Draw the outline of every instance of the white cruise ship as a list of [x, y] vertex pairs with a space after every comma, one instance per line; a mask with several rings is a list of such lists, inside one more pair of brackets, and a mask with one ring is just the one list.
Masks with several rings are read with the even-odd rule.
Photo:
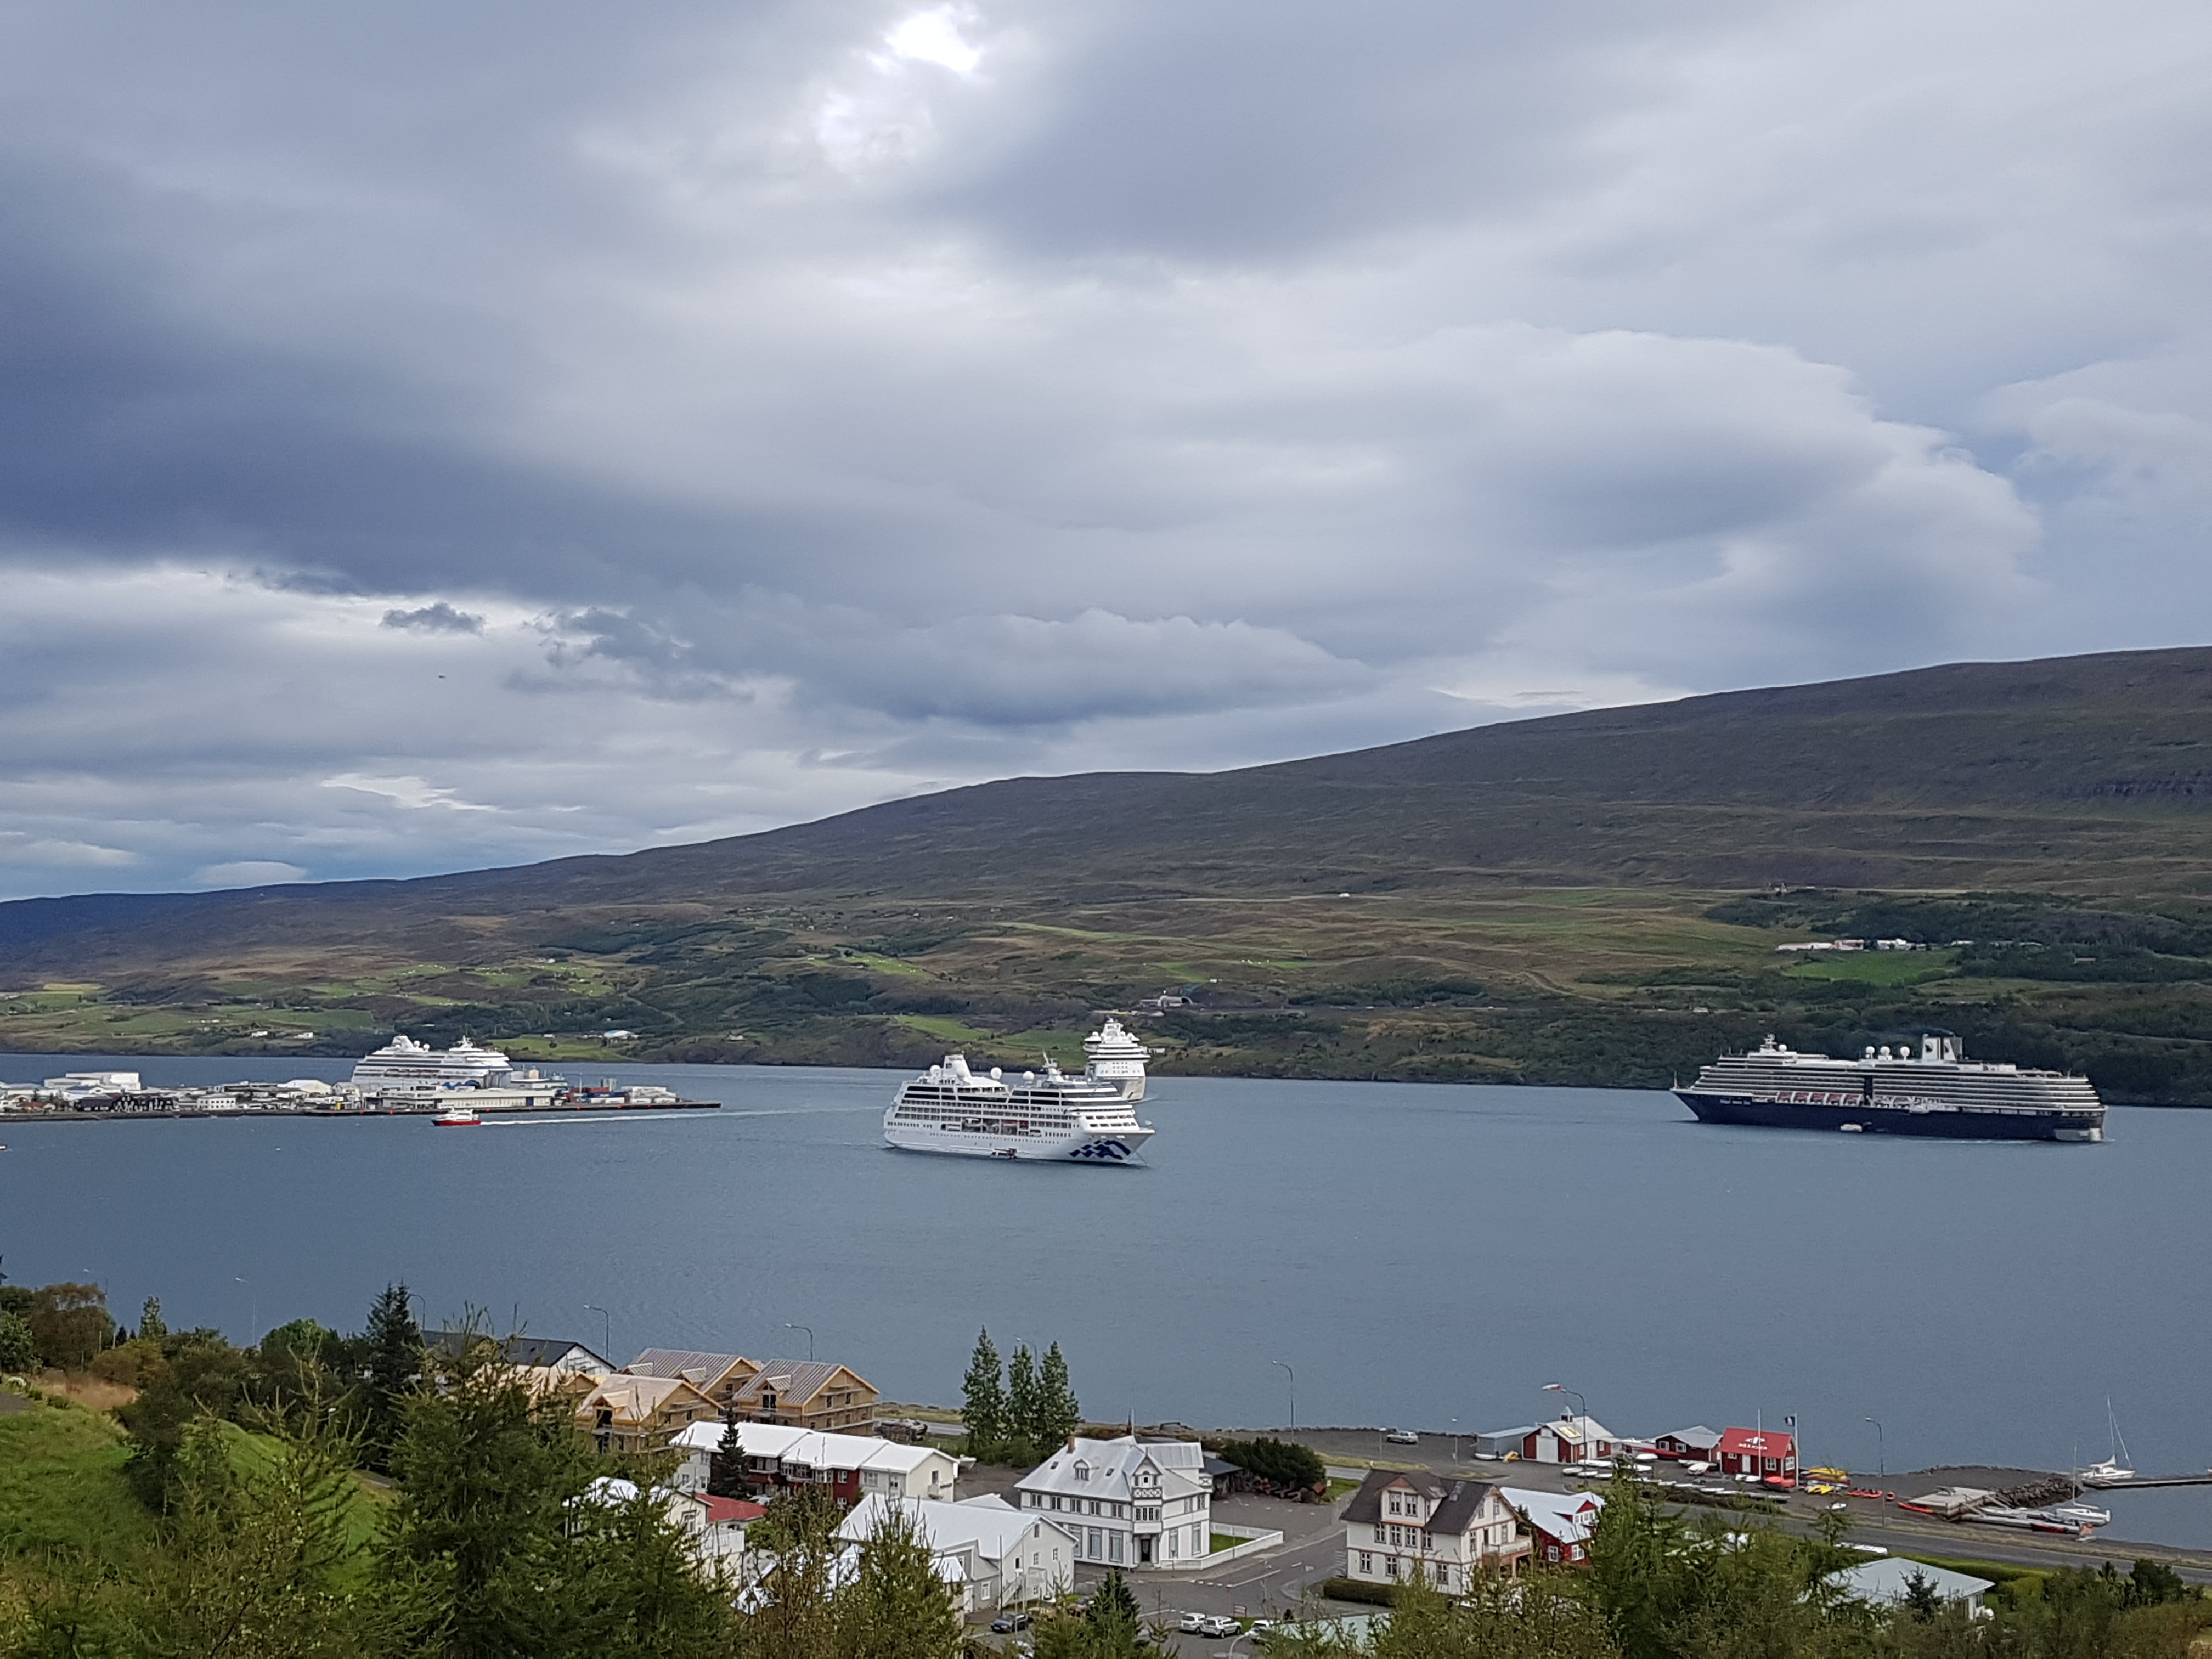
[[1108, 1018], [1101, 1030], [1084, 1041], [1087, 1060], [1085, 1075], [1087, 1079], [1112, 1085], [1120, 1091], [1121, 1097], [1133, 1104], [1145, 1099], [1146, 1086], [1146, 1062], [1153, 1053], [1131, 1036], [1116, 1018]]
[[477, 1048], [465, 1036], [450, 1049], [441, 1052], [400, 1034], [388, 1045], [357, 1062], [350, 1082], [366, 1094], [432, 1094], [459, 1087], [498, 1088], [514, 1081], [514, 1066], [507, 1055], [495, 1049]]
[[2087, 1079], [2008, 1063], [1963, 1060], [1957, 1038], [1948, 1031], [1924, 1034], [1917, 1056], [1907, 1046], [1869, 1048], [1856, 1061], [1796, 1052], [1769, 1036], [1759, 1048], [1741, 1055], [1724, 1055], [1702, 1070], [1695, 1083], [1674, 1091], [1701, 1121], [1729, 1124], [1814, 1128], [1950, 1139], [2033, 1139], [2097, 1143], [2103, 1139], [2104, 1105]]
[[1129, 1079], [1104, 1080], [1088, 1074], [1069, 1078], [1048, 1059], [1044, 1070], [1008, 1078], [996, 1066], [986, 1076], [972, 1072], [963, 1055], [955, 1054], [902, 1086], [884, 1121], [885, 1141], [898, 1149], [1019, 1159], [1114, 1164], [1133, 1163], [1156, 1130], [1137, 1120], [1131, 1102], [1143, 1092], [1142, 1060], [1133, 1094], [1124, 1091]]

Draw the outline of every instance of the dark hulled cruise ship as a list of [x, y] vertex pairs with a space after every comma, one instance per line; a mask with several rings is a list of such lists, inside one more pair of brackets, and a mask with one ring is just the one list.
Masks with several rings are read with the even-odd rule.
[[1857, 1060], [1796, 1053], [1770, 1036], [1756, 1051], [1722, 1057], [1674, 1093], [1702, 1121], [1954, 1139], [2102, 1141], [2105, 1107], [2087, 1079], [2005, 1063], [1969, 1063], [1961, 1059], [1958, 1039], [1948, 1032], [1923, 1036], [1917, 1057], [1906, 1045], [1866, 1049]]

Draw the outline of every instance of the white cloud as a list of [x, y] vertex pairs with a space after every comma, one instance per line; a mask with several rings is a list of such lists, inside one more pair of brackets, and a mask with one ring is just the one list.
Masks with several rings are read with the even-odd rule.
[[216, 888], [239, 888], [301, 882], [307, 878], [308, 872], [300, 866], [276, 860], [243, 860], [204, 866], [193, 873], [192, 880], [203, 886]]

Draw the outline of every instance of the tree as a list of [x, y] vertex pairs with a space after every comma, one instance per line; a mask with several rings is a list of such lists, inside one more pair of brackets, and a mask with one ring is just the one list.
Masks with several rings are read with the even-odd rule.
[[981, 1330], [963, 1384], [963, 1415], [971, 1455], [988, 1459], [1006, 1438], [1009, 1431], [1007, 1400], [1000, 1356], [986, 1329]]
[[963, 1632], [949, 1587], [938, 1572], [934, 1553], [904, 1507], [885, 1506], [861, 1548], [857, 1568], [836, 1597], [839, 1645], [846, 1659], [957, 1659], [963, 1650]]
[[111, 1339], [113, 1325], [105, 1303], [105, 1293], [98, 1285], [61, 1282], [35, 1290], [27, 1317], [42, 1362], [62, 1370], [84, 1370]]
[[0, 1311], [0, 1373], [16, 1374], [30, 1371], [37, 1364], [38, 1352], [31, 1328], [27, 1322], [12, 1312]]
[[1942, 1609], [1942, 1599], [1933, 1581], [1916, 1568], [1905, 1579], [1903, 1588], [1903, 1603], [1915, 1620], [1921, 1623], [1931, 1622]]
[[1065, 1441], [1081, 1423], [1080, 1407], [1072, 1385], [1068, 1365], [1056, 1340], [1051, 1344], [1042, 1361], [1038, 1383], [1038, 1431], [1034, 1437], [1042, 1450]]
[[158, 1297], [149, 1296], [144, 1300], [142, 1309], [142, 1316], [137, 1333], [138, 1339], [160, 1343], [168, 1334]]
[[1041, 1449], [1042, 1432], [1040, 1387], [1034, 1358], [1026, 1344], [1017, 1345], [1007, 1364], [1006, 1413], [1012, 1439], [1028, 1443], [1021, 1452], [1020, 1461], [1028, 1461], [1029, 1456]]
[[751, 1488], [744, 1466], [739, 1425], [733, 1410], [726, 1419], [725, 1432], [710, 1460], [707, 1492], [713, 1496], [734, 1498], [745, 1497]]
[[1279, 1492], [1309, 1492], [1327, 1483], [1326, 1468], [1320, 1456], [1305, 1445], [1261, 1436], [1249, 1441], [1228, 1441], [1220, 1444], [1218, 1455]]
[[404, 1285], [393, 1284], [374, 1298], [364, 1337], [367, 1351], [363, 1364], [362, 1426], [367, 1459], [376, 1467], [383, 1467], [400, 1431], [404, 1401], [419, 1385], [424, 1366], [423, 1340]]

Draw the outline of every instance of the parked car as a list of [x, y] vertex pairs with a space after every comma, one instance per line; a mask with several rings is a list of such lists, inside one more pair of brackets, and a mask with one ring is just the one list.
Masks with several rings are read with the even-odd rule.
[[1199, 1633], [1206, 1616], [1197, 1613], [1185, 1613], [1181, 1617], [1176, 1629], [1182, 1633]]
[[1241, 1633], [1242, 1627], [1237, 1620], [1223, 1615], [1211, 1615], [1201, 1619], [1195, 1633], [1212, 1638], [1232, 1637]]
[[1386, 1443], [1394, 1444], [1417, 1445], [1420, 1443], [1419, 1435], [1416, 1431], [1393, 1430], [1383, 1437]]
[[1005, 1613], [994, 1620], [990, 1627], [994, 1633], [1011, 1633], [1029, 1628], [1033, 1622], [1032, 1615], [1025, 1612], [1016, 1611]]

